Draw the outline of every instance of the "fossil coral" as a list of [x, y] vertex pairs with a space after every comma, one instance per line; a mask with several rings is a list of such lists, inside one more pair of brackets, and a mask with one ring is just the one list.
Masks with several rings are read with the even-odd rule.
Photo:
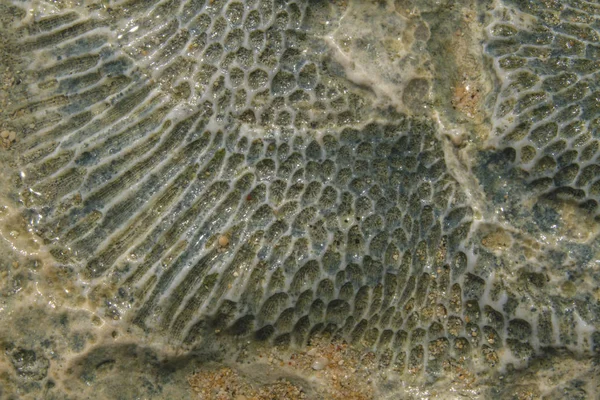
[[[24, 212], [58, 264], [72, 267], [85, 283], [88, 297], [103, 313], [190, 348], [245, 336], [283, 346], [304, 346], [313, 335], [328, 335], [375, 351], [380, 366], [401, 373], [437, 376], [456, 363], [470, 370], [494, 368], [509, 362], [523, 365], [547, 348], [566, 347], [587, 354], [598, 347], [600, 308], [592, 292], [567, 295], [548, 288], [568, 275], [598, 281], [593, 263], [598, 247], [594, 220], [600, 188], [597, 139], [600, 119], [598, 5], [581, 1], [497, 1], [489, 14], [488, 39], [483, 48], [499, 76], [487, 148], [476, 151], [470, 168], [481, 186], [466, 187], [449, 165], [443, 128], [428, 111], [430, 83], [426, 78], [411, 79], [403, 96], [390, 94], [390, 101], [407, 102], [404, 113], [383, 104], [382, 95], [352, 63], [344, 63], [332, 40], [346, 6], [324, 1], [130, 0], [54, 10], [49, 16], [31, 19], [18, 0], [8, 7], [13, 17], [9, 40], [27, 75], [15, 95], [10, 128], [21, 132], [13, 146], [21, 172], [18, 184]], [[415, 27], [416, 46], [430, 39], [426, 24]], [[541, 235], [563, 238], [539, 247]]]

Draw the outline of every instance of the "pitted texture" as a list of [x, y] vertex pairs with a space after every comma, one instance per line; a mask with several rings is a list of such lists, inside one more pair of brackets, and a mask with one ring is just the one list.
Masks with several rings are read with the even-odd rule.
[[536, 194], [567, 198], [577, 202], [595, 214], [600, 196], [600, 168], [598, 154], [600, 131], [600, 28], [598, 24], [600, 5], [583, 1], [507, 1], [494, 9], [495, 21], [488, 28], [490, 39], [486, 46], [487, 53], [491, 55], [502, 84], [494, 112], [493, 142], [499, 147], [505, 149], [516, 174], [524, 178]]
[[[560, 310], [563, 299], [548, 301], [538, 296], [540, 286], [511, 290], [500, 275], [508, 267], [501, 258], [482, 248], [473, 236], [473, 212], [466, 192], [448, 171], [436, 124], [425, 117], [412, 117], [373, 107], [373, 93], [343, 78], [344, 69], [331, 60], [322, 31], [333, 28], [338, 9], [325, 1], [129, 1], [105, 7], [91, 5], [84, 11], [64, 11], [38, 21], [23, 24], [17, 32], [15, 52], [34, 60], [12, 123], [24, 132], [18, 148], [21, 170], [21, 195], [34, 229], [44, 238], [58, 264], [70, 266], [93, 284], [88, 297], [109, 316], [123, 319], [175, 342], [194, 346], [219, 337], [251, 337], [281, 345], [305, 345], [312, 335], [330, 335], [376, 351], [381, 366], [403, 373], [437, 375], [461, 366], [496, 366], [503, 351], [524, 362], [543, 347], [569, 345], [588, 349], [594, 346], [593, 329], [581, 330], [580, 326], [594, 326], [598, 312], [591, 304], [578, 304], [577, 312]], [[525, 94], [507, 83], [500, 97], [518, 96], [510, 112], [520, 125], [535, 102], [525, 104]], [[591, 122], [594, 111], [591, 92], [573, 101], [582, 109], [579, 121]], [[530, 290], [538, 308], [526, 306]], [[498, 65], [505, 69], [512, 61], [499, 57]], [[535, 76], [538, 66], [532, 61], [531, 71], [518, 71]], [[494, 25], [495, 36], [503, 36], [501, 25]], [[537, 132], [522, 140], [540, 141]], [[594, 69], [580, 79], [592, 80]]]

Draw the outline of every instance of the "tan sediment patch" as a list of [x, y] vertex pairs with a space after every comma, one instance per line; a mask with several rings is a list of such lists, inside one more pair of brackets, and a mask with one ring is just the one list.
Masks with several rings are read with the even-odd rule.
[[229, 367], [223, 367], [216, 370], [199, 372], [190, 377], [188, 381], [194, 394], [194, 398], [209, 400], [227, 400], [231, 399], [240, 400], [265, 400], [277, 398], [278, 399], [305, 399], [305, 395], [300, 388], [285, 380], [259, 386], [252, 385], [247, 379], [237, 373]]
[[323, 398], [337, 400], [368, 400], [376, 398], [373, 385], [377, 378], [376, 356], [370, 351], [362, 352], [344, 342], [332, 342], [326, 339], [318, 339], [302, 351], [280, 351], [276, 349], [259, 351], [255, 361], [248, 365], [239, 363], [203, 370], [189, 377], [188, 381], [192, 390], [197, 398], [210, 400], [233, 399], [261, 400], [266, 399], [295, 399]]
[[[482, 25], [476, 19], [475, 11], [465, 9], [462, 14], [462, 19], [459, 26], [449, 40], [452, 56], [456, 61], [457, 69], [456, 78], [451, 84], [453, 96], [451, 103], [453, 108], [464, 116], [470, 122], [477, 124], [483, 123], [487, 114], [484, 105], [485, 98], [492, 88], [484, 73], [485, 69], [480, 47], [476, 45], [482, 37]], [[483, 135], [484, 130], [478, 130], [477, 135]]]
[[474, 118], [480, 111], [480, 107], [479, 103], [481, 99], [480, 89], [475, 86], [466, 76], [454, 87], [454, 95], [452, 100], [452, 104], [454, 108], [471, 118]]

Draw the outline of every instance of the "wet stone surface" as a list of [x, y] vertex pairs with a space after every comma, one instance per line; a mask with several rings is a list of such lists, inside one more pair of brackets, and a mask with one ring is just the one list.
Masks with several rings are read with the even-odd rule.
[[0, 3], [0, 235], [0, 397], [9, 399], [154, 398], [248, 399], [543, 398], [597, 398], [600, 331], [600, 202], [599, 5], [580, 1], [413, 1], [205, 0], [41, 2], [8, 0]]

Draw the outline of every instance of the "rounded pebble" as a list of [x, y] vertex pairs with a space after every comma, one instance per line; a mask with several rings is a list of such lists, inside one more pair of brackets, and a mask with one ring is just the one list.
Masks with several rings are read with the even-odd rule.
[[229, 238], [225, 235], [221, 235], [218, 239], [218, 244], [220, 247], [224, 247], [228, 246], [229, 242]]
[[312, 367], [313, 370], [321, 370], [325, 368], [329, 363], [329, 361], [327, 358], [323, 357], [318, 357], [320, 358], [315, 359], [311, 367]]

